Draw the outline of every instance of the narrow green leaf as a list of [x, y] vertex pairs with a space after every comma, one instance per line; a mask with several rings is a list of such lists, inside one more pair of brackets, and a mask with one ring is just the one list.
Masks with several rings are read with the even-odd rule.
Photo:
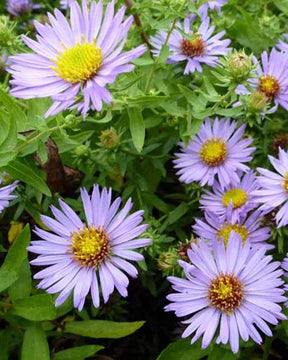
[[19, 160], [15, 160], [4, 167], [5, 171], [7, 171], [13, 178], [18, 179], [32, 186], [44, 194], [51, 197], [51, 193], [47, 185], [44, 180], [29, 167]]
[[5, 112], [1, 112], [0, 115], [0, 152], [11, 152], [15, 147], [17, 143], [17, 126], [14, 118], [9, 114]]
[[95, 345], [85, 345], [83, 346], [75, 347], [73, 348], [60, 351], [54, 354], [52, 359], [55, 360], [83, 360], [94, 355], [97, 352], [104, 348], [103, 346]]
[[0, 291], [7, 289], [11, 285], [19, 278], [21, 267], [23, 262], [27, 257], [27, 251], [26, 249], [30, 242], [30, 230], [29, 225], [26, 225], [22, 232], [21, 232], [13, 243], [10, 249], [0, 270]]
[[9, 289], [9, 295], [13, 304], [16, 300], [21, 299], [27, 297], [30, 295], [32, 285], [31, 272], [29, 262], [26, 258], [23, 262], [19, 272], [19, 276], [18, 280], [14, 283], [13, 283]]
[[175, 208], [172, 212], [170, 212], [168, 219], [168, 223], [170, 224], [174, 223], [179, 219], [189, 210], [189, 206], [185, 203], [181, 203], [180, 205]]
[[56, 310], [50, 294], [40, 294], [29, 297], [25, 298], [16, 300], [13, 305], [13, 309], [9, 311], [11, 314], [20, 316], [28, 320], [35, 321], [54, 320], [57, 316]]
[[66, 323], [64, 331], [70, 333], [93, 338], [114, 338], [112, 339], [121, 338], [127, 336], [133, 333], [144, 325], [144, 321], [134, 322], [118, 322], [99, 320], [87, 320], [89, 321], [84, 321], [70, 322]]
[[26, 330], [24, 337], [21, 355], [21, 360], [50, 360], [49, 347], [46, 337], [46, 335], [42, 328], [41, 324], [35, 323]]
[[0, 101], [3, 104], [13, 120], [17, 125], [18, 131], [25, 131], [26, 129], [27, 119], [26, 115], [16, 103], [14, 99], [5, 92], [4, 90], [0, 89]]
[[135, 146], [136, 150], [140, 153], [143, 147], [145, 138], [145, 124], [143, 118], [142, 113], [139, 109], [135, 108], [129, 108], [128, 111], [130, 130], [134, 146]]
[[182, 340], [182, 339], [177, 341], [170, 344], [165, 348], [157, 359], [158, 360], [198, 360], [204, 358], [209, 352], [209, 350], [202, 350], [201, 347], [201, 343], [197, 342], [197, 343], [191, 345], [190, 340], [188, 339]]

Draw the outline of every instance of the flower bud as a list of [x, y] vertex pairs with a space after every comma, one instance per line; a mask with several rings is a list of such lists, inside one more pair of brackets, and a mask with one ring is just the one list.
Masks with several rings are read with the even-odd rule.
[[228, 61], [228, 67], [230, 75], [233, 79], [239, 83], [246, 79], [248, 77], [252, 67], [252, 64], [251, 57], [247, 56], [244, 51], [240, 51], [242, 52], [236, 52], [230, 56], [229, 60]]
[[89, 157], [90, 153], [90, 147], [87, 145], [80, 145], [76, 147], [74, 151], [76, 156], [79, 158], [85, 158]]
[[120, 141], [119, 137], [115, 130], [112, 128], [110, 129], [109, 129], [102, 131], [100, 137], [100, 141], [103, 147], [110, 150], [115, 148], [119, 145]]
[[7, 51], [9, 54], [14, 52], [18, 47], [18, 38], [14, 31], [15, 25], [15, 23], [10, 22], [9, 18], [8, 17], [3, 15], [4, 16], [0, 16], [0, 53], [4, 53]]
[[158, 259], [158, 266], [163, 272], [172, 273], [175, 267], [177, 267], [177, 262], [179, 258], [178, 257], [176, 253], [172, 251], [168, 251], [170, 252], [165, 252], [161, 253]]
[[256, 91], [251, 94], [251, 95], [248, 102], [248, 111], [254, 113], [258, 113], [264, 111], [268, 101], [268, 99], [265, 94], [259, 91]]

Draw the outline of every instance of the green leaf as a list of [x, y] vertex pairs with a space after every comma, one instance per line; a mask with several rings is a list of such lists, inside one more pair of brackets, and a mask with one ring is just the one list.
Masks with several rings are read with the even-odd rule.
[[26, 248], [27, 248], [30, 242], [30, 229], [28, 223], [23, 230], [18, 236], [12, 245], [5, 259], [4, 263], [0, 269], [0, 292], [6, 289], [11, 285], [19, 278], [20, 274], [21, 267], [23, 262], [27, 257], [27, 252]]
[[14, 315], [20, 316], [28, 320], [35, 321], [54, 320], [57, 316], [56, 310], [50, 294], [40, 294], [29, 297], [25, 298], [16, 300], [13, 305], [13, 309], [9, 312]]
[[195, 342], [197, 343], [191, 345], [190, 340], [188, 339], [182, 340], [182, 339], [168, 345], [163, 351], [157, 359], [158, 360], [197, 360], [201, 359], [206, 356], [209, 352], [206, 348], [206, 350], [202, 350], [199, 342]]
[[32, 186], [44, 194], [51, 197], [51, 193], [47, 185], [44, 180], [29, 167], [22, 162], [24, 161], [16, 160], [4, 167], [5, 171], [7, 171], [12, 177], [20, 180]]
[[118, 322], [99, 320], [88, 320], [89, 321], [66, 322], [64, 331], [66, 332], [93, 338], [111, 338], [115, 339], [124, 337], [129, 335], [133, 333], [144, 325], [145, 321], [133, 322]]
[[54, 354], [52, 359], [55, 360], [83, 360], [94, 355], [97, 352], [104, 348], [103, 346], [95, 345], [85, 345], [83, 346], [76, 347], [69, 349], [60, 351]]
[[0, 101], [3, 104], [10, 115], [12, 120], [17, 126], [19, 132], [27, 130], [26, 129], [27, 119], [26, 115], [16, 103], [14, 99], [1, 89], [0, 90]]
[[234, 360], [239, 358], [239, 354], [236, 355], [231, 352], [231, 350], [226, 350], [219, 346], [214, 346], [212, 351], [210, 353], [207, 360], [219, 360], [217, 359], [226, 360]]
[[41, 324], [35, 323], [26, 330], [24, 337], [21, 355], [21, 360], [50, 360], [49, 347], [46, 337], [46, 335], [42, 328]]
[[166, 100], [167, 100], [168, 97], [167, 96], [163, 96], [143, 95], [145, 96], [140, 96], [133, 98], [127, 98], [127, 100], [129, 108], [131, 107], [146, 106], [146, 105], [151, 107], [159, 104]]
[[180, 205], [175, 208], [172, 212], [170, 212], [168, 219], [168, 223], [171, 224], [175, 223], [175, 222], [183, 216], [189, 210], [189, 206], [185, 203], [181, 203]]
[[5, 112], [0, 112], [0, 152], [9, 152], [13, 151], [17, 143], [17, 126], [15, 120], [11, 115], [12, 114], [8, 114]]
[[167, 45], [163, 45], [160, 51], [159, 58], [159, 63], [164, 64], [166, 64], [166, 62], [171, 52], [169, 46]]
[[132, 137], [133, 143], [138, 153], [139, 152], [140, 153], [143, 147], [145, 138], [145, 124], [143, 118], [142, 113], [139, 109], [133, 108], [129, 108], [131, 109], [128, 109], [129, 122], [131, 135]]
[[273, 2], [276, 7], [284, 13], [287, 14], [288, 12], [288, 0], [274, 0]]
[[30, 267], [28, 259], [25, 259], [23, 262], [21, 267], [19, 273], [20, 274], [18, 280], [14, 283], [13, 283], [9, 289], [9, 295], [11, 299], [11, 300], [13, 304], [16, 300], [24, 298], [29, 296], [31, 291], [32, 284]]

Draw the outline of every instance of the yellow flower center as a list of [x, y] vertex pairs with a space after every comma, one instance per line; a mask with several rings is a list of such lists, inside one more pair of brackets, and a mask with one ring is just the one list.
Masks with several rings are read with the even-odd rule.
[[212, 280], [208, 292], [208, 298], [210, 301], [211, 305], [230, 315], [232, 311], [238, 308], [241, 304], [244, 298], [243, 285], [240, 280], [236, 277], [232, 275], [225, 275], [221, 274], [220, 276]]
[[73, 241], [71, 246], [73, 255], [74, 255], [74, 260], [77, 260], [81, 265], [91, 267], [96, 267], [103, 262], [103, 261], [107, 256], [110, 250], [109, 239], [103, 229], [91, 227], [89, 228], [80, 229], [78, 233], [72, 233], [71, 237]]
[[[187, 39], [183, 38], [182, 41], [181, 45], [182, 53], [183, 54], [187, 56], [192, 58], [194, 57], [203, 55], [203, 54], [205, 50], [205, 43], [203, 39], [199, 36], [193, 39]], [[194, 35], [196, 34], [192, 34], [190, 35]]]
[[223, 141], [218, 138], [216, 139], [210, 139], [205, 142], [200, 151], [199, 155], [203, 162], [204, 161], [207, 165], [212, 166], [216, 166], [222, 164], [225, 160], [227, 156], [227, 149], [226, 145]]
[[247, 199], [247, 195], [246, 192], [241, 189], [237, 188], [233, 188], [235, 189], [231, 189], [224, 193], [223, 197], [222, 198], [222, 202], [225, 207], [228, 207], [231, 202], [233, 206], [233, 209], [236, 209], [242, 206], [246, 203]]
[[261, 77], [259, 83], [258, 88], [257, 90], [263, 93], [269, 98], [273, 98], [278, 95], [278, 94], [280, 90], [280, 86], [278, 80], [274, 78], [274, 77], [270, 75], [266, 75]]
[[80, 43], [70, 48], [68, 48], [58, 56], [55, 62], [57, 66], [52, 68], [58, 73], [59, 77], [67, 81], [72, 83], [85, 82], [96, 74], [98, 69], [101, 67], [103, 60], [101, 49], [94, 44], [86, 42], [80, 44]]
[[245, 225], [233, 224], [231, 224], [227, 222], [225, 222], [217, 231], [217, 236], [218, 240], [224, 240], [225, 247], [227, 245], [231, 231], [235, 231], [237, 234], [241, 236], [243, 244], [245, 244], [246, 241], [249, 234]]
[[284, 178], [283, 185], [286, 192], [288, 193], [288, 171], [287, 171]]

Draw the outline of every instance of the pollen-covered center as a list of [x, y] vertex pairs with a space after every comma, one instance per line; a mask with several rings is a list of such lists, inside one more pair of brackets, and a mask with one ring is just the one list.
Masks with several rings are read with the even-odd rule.
[[277, 96], [280, 90], [280, 85], [277, 79], [271, 75], [261, 76], [259, 83], [258, 88], [257, 90], [263, 93], [269, 98], [273, 98]]
[[217, 231], [217, 236], [218, 240], [224, 240], [225, 247], [227, 245], [231, 232], [234, 231], [242, 238], [242, 243], [245, 244], [249, 234], [245, 225], [233, 224], [231, 224], [227, 222], [221, 225], [221, 226]]
[[229, 315], [240, 306], [243, 300], [244, 296], [243, 284], [241, 282], [238, 278], [232, 275], [225, 274], [220, 274], [220, 276], [212, 280], [208, 292], [208, 297], [210, 301], [211, 306], [215, 307], [228, 314]]
[[283, 185], [286, 192], [288, 195], [288, 171], [287, 171], [284, 178]]
[[80, 229], [78, 233], [72, 233], [71, 237], [73, 241], [72, 244], [72, 251], [75, 260], [79, 262], [82, 266], [96, 267], [102, 263], [107, 256], [109, 252], [110, 247], [109, 243], [109, 239], [104, 230], [98, 228], [90, 227], [88, 228]]
[[57, 66], [52, 68], [57, 72], [60, 77], [65, 80], [72, 83], [85, 82], [96, 74], [98, 69], [101, 67], [103, 60], [101, 49], [94, 44], [86, 42], [80, 44], [80, 43], [70, 48], [68, 48], [58, 56], [55, 62]]
[[200, 151], [199, 155], [203, 162], [210, 166], [216, 166], [221, 164], [226, 160], [227, 154], [227, 147], [225, 143], [221, 139], [217, 138], [218, 139], [210, 139], [205, 142]]
[[228, 207], [232, 202], [233, 209], [236, 209], [242, 206], [246, 203], [247, 199], [247, 195], [245, 191], [241, 189], [237, 188], [233, 188], [225, 192], [222, 198], [222, 202], [225, 207]]
[[187, 56], [191, 58], [203, 55], [205, 50], [205, 41], [200, 37], [202, 36], [199, 36], [195, 38], [190, 40], [191, 39], [187, 39], [183, 38], [182, 41], [181, 46], [182, 54]]

